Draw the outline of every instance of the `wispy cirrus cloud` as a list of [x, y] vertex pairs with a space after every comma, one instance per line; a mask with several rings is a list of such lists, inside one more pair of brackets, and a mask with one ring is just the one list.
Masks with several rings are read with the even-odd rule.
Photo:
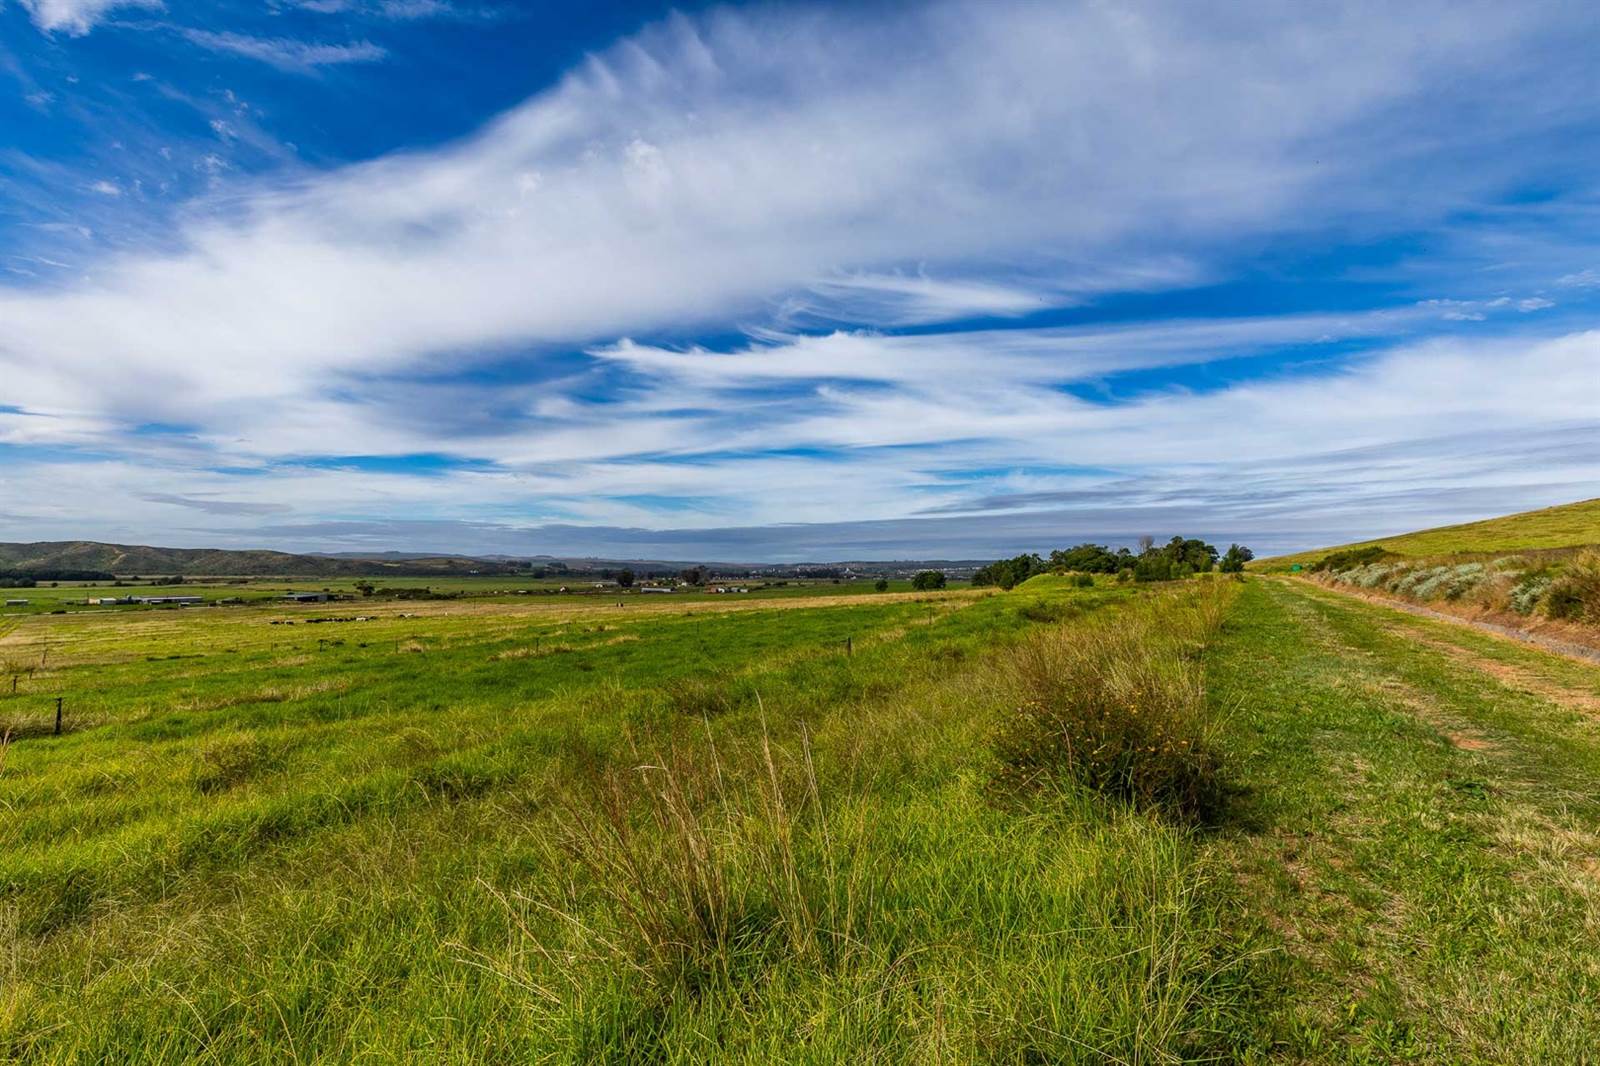
[[470, 19], [495, 17], [497, 9], [474, 4], [460, 4], [445, 0], [288, 0], [287, 6], [328, 15], [366, 15], [399, 21], [413, 21], [442, 18]]
[[200, 496], [153, 492], [138, 493], [138, 498], [151, 503], [164, 504], [195, 510], [211, 515], [228, 516], [252, 516], [287, 513], [293, 510], [288, 505], [279, 503], [250, 502], [222, 499], [207, 495]]
[[207, 50], [232, 54], [259, 61], [288, 72], [310, 73], [322, 67], [375, 62], [384, 59], [388, 53], [383, 47], [364, 40], [340, 44], [309, 42], [287, 38], [268, 38], [235, 33], [186, 28], [180, 31], [187, 40]]
[[[1242, 231], [1263, 232], [1370, 206], [1367, 177], [1383, 162], [1382, 144], [1419, 85], [1484, 67], [1545, 26], [1508, 12], [1486, 16], [1502, 33], [1443, 33], [1420, 13], [1398, 25], [1329, 18], [1321, 33], [1268, 19], [1224, 32], [1177, 5], [1160, 18], [1126, 20], [1100, 8], [941, 4], [912, 19], [869, 21], [840, 35], [824, 15], [783, 11], [671, 19], [587, 65], [463, 144], [346, 168], [283, 188], [265, 187], [226, 217], [191, 220], [179, 255], [125, 256], [102, 264], [87, 283], [56, 293], [0, 293], [12, 332], [1, 359], [95, 361], [110, 394], [155, 399], [138, 382], [183, 377], [202, 395], [259, 395], [263, 353], [271, 353], [273, 387], [301, 387], [332, 372], [409, 366], [447, 352], [520, 344], [570, 343], [651, 328], [743, 318], [824, 276], [877, 276], [896, 263], [1029, 254], [1043, 245], [1076, 260], [1118, 258], [1153, 241], [1188, 254]], [[1459, 199], [1493, 181], [1493, 166], [1435, 175]], [[915, 43], [916, 65], [886, 69], [880, 63], [888, 39]], [[1161, 78], [1141, 74], [1139, 56], [1163, 55]], [[1203, 70], [1215, 90], [1175, 92]], [[1075, 128], [1074, 138], [1037, 136], [1052, 128]]]

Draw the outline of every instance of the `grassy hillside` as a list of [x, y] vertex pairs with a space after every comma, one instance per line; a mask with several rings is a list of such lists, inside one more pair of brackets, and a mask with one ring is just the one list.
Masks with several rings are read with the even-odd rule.
[[381, 561], [299, 555], [263, 550], [180, 549], [122, 545], [85, 541], [62, 542], [0, 543], [0, 569], [15, 570], [47, 569], [97, 571], [121, 575], [247, 576], [266, 575], [326, 576], [431, 573], [444, 574], [496, 569], [494, 564], [459, 558], [389, 560]]
[[1309, 565], [1332, 552], [1378, 546], [1403, 557], [1426, 557], [1475, 553], [1497, 553], [1600, 545], [1600, 499], [1584, 501], [1469, 523], [1442, 527], [1262, 560], [1255, 568], [1269, 570], [1286, 569], [1293, 564]]
[[[1581, 1061], [1600, 1040], [1600, 987], [1588, 945], [1600, 920], [1600, 794], [1599, 671], [1338, 596], [1309, 583], [1257, 578], [1140, 586], [1041, 580], [1013, 591], [831, 595], [825, 586], [787, 599], [374, 603], [365, 622], [306, 624], [325, 610], [259, 606], [171, 612], [29, 615], [0, 623], [0, 901], [0, 1062], [1171, 1062]], [[56, 696], [65, 697], [65, 736], [52, 736]]]

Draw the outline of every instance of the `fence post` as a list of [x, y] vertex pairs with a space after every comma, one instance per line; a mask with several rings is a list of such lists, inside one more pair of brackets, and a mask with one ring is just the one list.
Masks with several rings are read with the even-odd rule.
[[853, 656], [853, 637], [847, 636], [845, 643], [847, 657]]
[[62, 732], [63, 716], [63, 709], [64, 697], [57, 696], [55, 700], [56, 705], [55, 712], [54, 735], [60, 736]]

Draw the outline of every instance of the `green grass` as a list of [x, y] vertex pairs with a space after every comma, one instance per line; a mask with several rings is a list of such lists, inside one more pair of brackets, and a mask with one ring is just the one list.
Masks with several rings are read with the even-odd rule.
[[[866, 595], [831, 585], [772, 599], [463, 601], [377, 605], [373, 622], [305, 625], [319, 611], [257, 608], [33, 616], [0, 623], [0, 658], [30, 661], [16, 696], [0, 690], [0, 727], [20, 735], [0, 755], [0, 1062], [243, 1062], [1580, 1062], [1600, 1040], [1600, 970], [1590, 946], [1600, 919], [1600, 670], [1282, 579], [1077, 588], [1053, 579], [999, 592]], [[1087, 774], [1059, 750], [1015, 788], [1018, 701], [1105, 684], [1096, 714], [1153, 712], [1148, 686], [1182, 696], [1228, 794], [1200, 825]], [[1086, 648], [1108, 667], [1052, 688], [1053, 671]], [[66, 697], [67, 735], [47, 735], [56, 694]]]
[[1600, 545], [1600, 498], [1522, 513], [1266, 559], [1254, 564], [1255, 569], [1285, 570], [1294, 564], [1308, 566], [1334, 551], [1379, 546], [1401, 556], [1424, 557], [1469, 554], [1500, 554], [1524, 551]]
[[[1155, 819], [1069, 792], [998, 805], [989, 791], [993, 698], [979, 694], [993, 657], [1040, 628], [1033, 599], [958, 594], [747, 606], [515, 610], [435, 604], [430, 615], [324, 627], [273, 627], [261, 612], [45, 616], [6, 639], [7, 654], [54, 651], [17, 697], [0, 697], [0, 715], [25, 732], [0, 772], [0, 915], [9, 969], [0, 992], [0, 1055], [28, 1061], [345, 1061], [353, 1059], [766, 1061], [780, 1052], [821, 1062], [889, 1055], [1010, 1061], [1152, 1054], [1215, 1042], [1231, 998], [1205, 992], [1229, 973], [1216, 899], [1206, 892], [1187, 836]], [[711, 877], [722, 933], [692, 935], [702, 898], [669, 890], [682, 859], [671, 821], [654, 824], [649, 766], [672, 767], [672, 788], [693, 795], [695, 860], [685, 883]], [[620, 859], [671, 912], [656, 924], [634, 922], [605, 861]], [[1118, 609], [1129, 591], [1078, 591], [1051, 618]], [[67, 697], [69, 735], [39, 735], [56, 692]], [[597, 824], [625, 835], [588, 839]]]
[[[368, 582], [384, 590], [425, 590], [448, 597], [492, 603], [512, 604], [557, 597], [582, 601], [634, 601], [645, 597], [637, 589], [595, 588], [595, 578], [534, 578], [496, 575], [421, 577], [213, 577], [187, 578], [182, 585], [152, 585], [148, 579], [117, 584], [86, 582], [45, 582], [34, 588], [0, 588], [0, 600], [27, 600], [26, 606], [0, 607], [0, 621], [25, 615], [64, 612], [135, 612], [192, 610], [197, 608], [166, 605], [85, 605], [87, 598], [200, 596], [208, 607], [240, 603], [262, 609], [282, 609], [284, 595], [291, 592], [325, 592], [348, 598], [348, 602], [314, 605], [322, 613], [359, 613], [368, 606], [398, 601], [392, 596], [363, 597], [357, 586]], [[716, 594], [708, 588], [682, 588], [670, 595], [672, 602], [782, 599], [845, 595], [880, 596], [872, 579], [838, 580], [793, 577], [780, 583], [741, 579], [723, 583], [751, 590], [741, 594]], [[891, 580], [888, 592], [911, 592], [910, 580]]]
[[1289, 1061], [1392, 1062], [1589, 1062], [1600, 1037], [1600, 969], [1589, 946], [1600, 912], [1600, 839], [1592, 830], [1600, 810], [1600, 727], [1587, 703], [1600, 689], [1600, 671], [1476, 633], [1345, 599], [1299, 582], [1252, 582], [1207, 661], [1211, 699], [1233, 714], [1243, 797], [1235, 826], [1206, 846], [1212, 858], [1236, 871], [1245, 899], [1238, 930], [1268, 949], [1276, 993], [1260, 1004], [1259, 1054]]

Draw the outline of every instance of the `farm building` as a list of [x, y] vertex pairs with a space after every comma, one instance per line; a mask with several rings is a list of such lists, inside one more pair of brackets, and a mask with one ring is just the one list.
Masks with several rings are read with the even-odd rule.
[[28, 606], [30, 601], [26, 599], [9, 599], [5, 601], [5, 607], [17, 607]]
[[675, 590], [669, 587], [647, 586], [643, 586], [638, 591], [645, 593], [673, 593]]
[[133, 597], [130, 602], [148, 605], [196, 605], [204, 603], [203, 596], [151, 596], [149, 597]]
[[285, 594], [283, 599], [290, 602], [307, 603], [315, 603], [328, 602], [332, 597], [330, 593], [324, 592], [291, 592]]
[[134, 598], [130, 596], [122, 597], [93, 597], [86, 600], [87, 604], [93, 606], [106, 606], [128, 604], [136, 602]]

